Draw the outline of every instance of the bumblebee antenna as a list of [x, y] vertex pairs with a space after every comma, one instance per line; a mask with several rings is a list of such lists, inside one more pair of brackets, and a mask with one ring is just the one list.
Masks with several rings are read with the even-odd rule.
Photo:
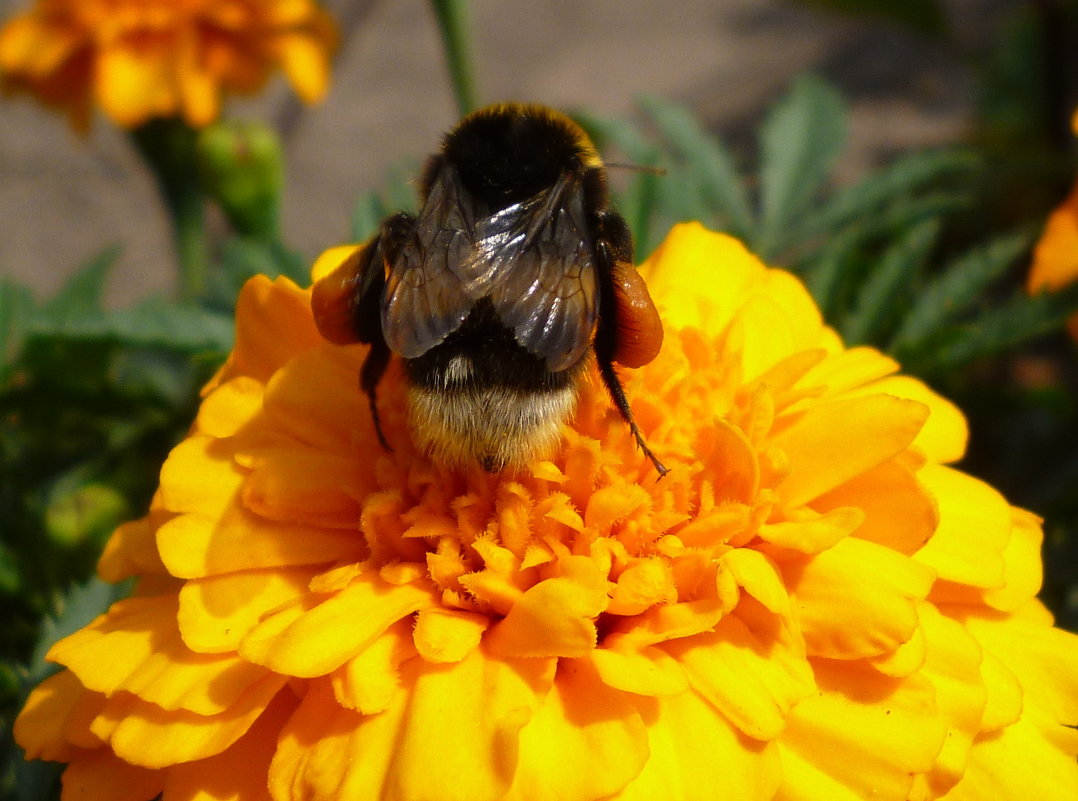
[[646, 165], [618, 162], [606, 162], [604, 166], [609, 169], [624, 169], [636, 172], [641, 172], [663, 177], [667, 174], [666, 168], [652, 165]]

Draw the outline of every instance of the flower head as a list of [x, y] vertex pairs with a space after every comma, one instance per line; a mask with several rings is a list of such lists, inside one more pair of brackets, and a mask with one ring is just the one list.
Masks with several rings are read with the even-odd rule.
[[[845, 348], [793, 276], [766, 268], [735, 241], [688, 224], [677, 228], [642, 269], [665, 320], [667, 343], [654, 363], [625, 377], [638, 423], [671, 472], [659, 481], [597, 381], [585, 388], [559, 454], [512, 475], [446, 471], [409, 445], [401, 374], [392, 368], [380, 388], [383, 427], [394, 451], [381, 449], [356, 380], [365, 348], [330, 346], [316, 334], [307, 292], [284, 280], [253, 279], [239, 298], [237, 348], [209, 387], [191, 435], [169, 455], [149, 517], [120, 527], [100, 563], [106, 579], [138, 576], [137, 594], [53, 648], [49, 657], [67, 668], [33, 692], [15, 732], [30, 756], [66, 761], [65, 796], [109, 799], [192, 798], [512, 800], [675, 799], [1071, 799], [1078, 786], [1078, 638], [1055, 629], [1034, 596], [1040, 582], [1039, 523], [987, 485], [948, 466], [965, 449], [966, 425], [958, 410], [872, 348]], [[329, 253], [316, 269], [339, 262], [347, 250]]]
[[196, 128], [207, 124], [217, 117], [223, 92], [249, 93], [258, 89], [273, 69], [281, 66], [298, 94], [309, 103], [323, 96], [328, 82], [328, 56], [335, 40], [335, 29], [327, 14], [312, 0], [162, 0], [37, 0], [31, 9], [11, 19], [0, 32], [0, 72], [5, 90], [29, 92], [48, 105], [63, 109], [76, 129], [87, 129], [95, 102], [120, 126], [133, 128], [155, 117], [180, 116]]
[[[1078, 280], [1078, 182], [1076, 182], [1066, 199], [1049, 217], [1033, 254], [1033, 263], [1027, 279], [1027, 288], [1032, 293], [1045, 290], [1053, 291]], [[1067, 323], [1072, 337], [1078, 338], [1078, 315], [1074, 315]], [[1072, 128], [1078, 135], [1078, 109], [1072, 117]]]

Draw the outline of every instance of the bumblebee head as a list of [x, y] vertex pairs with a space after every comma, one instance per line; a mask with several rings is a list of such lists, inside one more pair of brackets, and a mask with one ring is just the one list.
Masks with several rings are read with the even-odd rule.
[[447, 134], [442, 151], [443, 157], [455, 167], [463, 185], [476, 199], [492, 209], [500, 209], [532, 197], [555, 183], [564, 171], [582, 172], [602, 165], [596, 150], [583, 130], [565, 115], [542, 106], [521, 104], [499, 104], [471, 113]]

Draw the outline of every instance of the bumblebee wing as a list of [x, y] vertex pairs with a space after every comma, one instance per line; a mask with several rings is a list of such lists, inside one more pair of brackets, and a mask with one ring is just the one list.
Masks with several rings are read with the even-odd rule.
[[497, 220], [495, 215], [480, 238], [480, 246], [487, 254], [487, 260], [494, 268], [491, 295], [493, 306], [502, 322], [513, 331], [516, 341], [527, 351], [543, 359], [551, 371], [558, 372], [578, 363], [590, 345], [597, 317], [597, 273], [590, 232], [584, 210], [583, 188], [575, 175], [567, 173], [552, 187], [534, 198], [500, 213], [507, 219]]
[[388, 347], [405, 358], [418, 358], [459, 328], [471, 310], [474, 301], [459, 273], [458, 265], [477, 261], [474, 215], [456, 173], [450, 167], [443, 167], [432, 181], [425, 204], [388, 270], [381, 311], [382, 328]]

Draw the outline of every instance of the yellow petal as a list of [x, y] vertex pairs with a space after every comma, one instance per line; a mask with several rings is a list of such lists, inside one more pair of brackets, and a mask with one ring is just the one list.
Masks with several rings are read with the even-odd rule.
[[1011, 531], [1011, 510], [1005, 499], [988, 484], [951, 468], [928, 464], [919, 474], [919, 478], [936, 500], [939, 508], [940, 522], [932, 539], [914, 555], [914, 559], [936, 571], [941, 579], [982, 588], [998, 588], [1004, 584], [1003, 552]]
[[817, 404], [799, 415], [773, 437], [774, 444], [785, 452], [790, 464], [790, 472], [778, 489], [781, 500], [789, 506], [801, 505], [895, 456], [913, 441], [928, 416], [928, 408], [920, 403], [880, 394], [849, 400], [839, 400]]
[[779, 742], [782, 758], [782, 786], [776, 798], [803, 801], [861, 801], [866, 798], [905, 801], [915, 775], [930, 771], [946, 737], [946, 728], [938, 718], [932, 683], [918, 676], [894, 680], [859, 666], [816, 663], [816, 676], [821, 692], [796, 706], [789, 717], [787, 729]]
[[636, 777], [647, 760], [649, 752], [645, 727], [638, 711], [627, 694], [615, 691], [600, 680], [592, 666], [584, 660], [560, 660], [555, 683], [532, 720], [523, 728], [520, 738], [520, 760], [510, 798], [530, 799], [555, 798], [588, 799], [604, 798], [618, 791]]
[[606, 608], [607, 600], [605, 577], [594, 563], [584, 557], [569, 557], [561, 561], [565, 566], [565, 575], [541, 581], [526, 591], [516, 602], [508, 614], [490, 630], [487, 643], [494, 653], [512, 657], [583, 656], [595, 648], [597, 635], [593, 619]]
[[984, 592], [985, 602], [991, 607], [1004, 611], [1013, 611], [1026, 605], [1040, 590], [1043, 577], [1041, 554], [1043, 535], [1040, 519], [1031, 513], [1012, 507], [1012, 522], [1011, 535], [1003, 551], [1004, 571], [1004, 581], [1002, 587]]
[[961, 411], [951, 402], [932, 390], [921, 381], [910, 376], [899, 375], [885, 378], [865, 388], [864, 392], [881, 392], [924, 404], [930, 411], [929, 415], [913, 444], [934, 462], [945, 463], [958, 461], [964, 456], [969, 434], [967, 421]]
[[123, 127], [134, 127], [155, 116], [170, 116], [179, 109], [179, 100], [172, 78], [172, 66], [170, 62], [169, 42], [118, 42], [99, 52], [97, 60], [96, 93], [98, 101], [107, 114]]
[[1041, 237], [1034, 250], [1032, 267], [1028, 279], [1029, 292], [1059, 289], [1078, 278], [1078, 182], [1067, 197], [1050, 216]]
[[268, 616], [245, 636], [238, 650], [244, 658], [290, 676], [309, 677], [325, 675], [368, 646], [392, 624], [429, 604], [432, 599], [428, 590], [413, 585], [395, 586], [367, 573], [345, 589], [306, 610], [291, 606]]
[[836, 508], [824, 514], [814, 515], [803, 509], [803, 519], [766, 524], [759, 527], [758, 536], [769, 544], [809, 554], [814, 554], [833, 547], [836, 543], [858, 529], [866, 515], [857, 507], [849, 506]]
[[195, 427], [198, 432], [218, 439], [234, 436], [261, 410], [265, 386], [256, 380], [246, 376], [240, 376], [222, 384], [204, 398], [196, 419]]
[[274, 48], [289, 80], [300, 97], [307, 103], [313, 103], [322, 99], [327, 89], [329, 81], [329, 66], [324, 45], [305, 34], [285, 34], [276, 39]]
[[717, 796], [744, 801], [768, 801], [773, 798], [781, 771], [777, 749], [771, 744], [749, 739], [718, 714], [711, 705], [691, 691], [666, 698], [651, 699], [639, 705], [648, 731], [649, 760], [639, 776], [615, 797], [620, 801], [713, 801]]
[[760, 740], [769, 740], [778, 736], [785, 726], [787, 716], [793, 706], [814, 692], [815, 688], [811, 670], [805, 658], [791, 642], [768, 637], [761, 638], [742, 622], [735, 613], [724, 617], [711, 632], [667, 643], [661, 646], [683, 666], [694, 689], [747, 736]]
[[674, 695], [685, 691], [690, 687], [684, 670], [678, 662], [659, 648], [647, 645], [637, 650], [618, 647], [618, 637], [611, 637], [606, 640], [603, 647], [595, 649], [590, 657], [602, 681], [615, 689], [642, 695]]
[[908, 558], [873, 543], [850, 538], [840, 542], [833, 548], [807, 560], [802, 569], [797, 569], [791, 564], [784, 566], [790, 588], [797, 601], [806, 644], [810, 655], [839, 659], [858, 659], [890, 652], [911, 638], [918, 623], [916, 604], [927, 595], [933, 580], [932, 572]]
[[170, 511], [197, 513], [209, 518], [219, 517], [236, 496], [246, 477], [246, 472], [234, 464], [228, 448], [222, 448], [219, 440], [203, 435], [192, 435], [173, 448], [162, 467], [160, 495], [162, 505]]

